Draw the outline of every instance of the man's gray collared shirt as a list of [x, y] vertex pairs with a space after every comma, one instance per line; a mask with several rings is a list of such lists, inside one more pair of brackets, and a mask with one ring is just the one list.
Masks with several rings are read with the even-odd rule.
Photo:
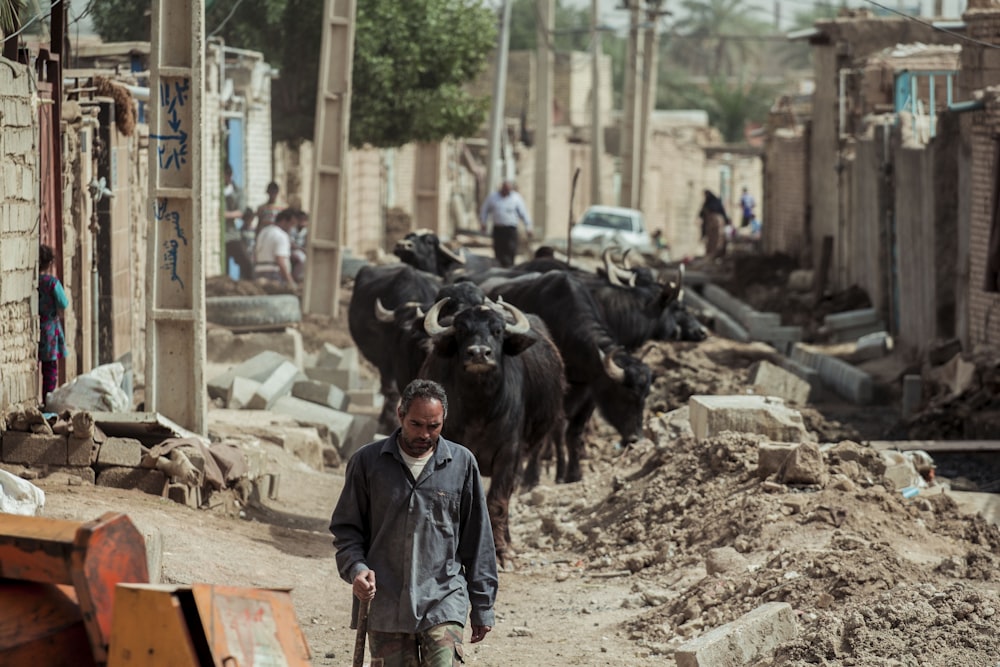
[[358, 573], [368, 568], [375, 572], [377, 593], [368, 610], [370, 631], [416, 633], [445, 622], [465, 623], [471, 603], [471, 624], [494, 626], [494, 605], [498, 583], [495, 550], [482, 481], [475, 458], [467, 448], [439, 437], [437, 447], [417, 480], [413, 479], [395, 444], [398, 429], [389, 438], [366, 445], [353, 455], [347, 466], [344, 488], [330, 521], [340, 576], [351, 584]]

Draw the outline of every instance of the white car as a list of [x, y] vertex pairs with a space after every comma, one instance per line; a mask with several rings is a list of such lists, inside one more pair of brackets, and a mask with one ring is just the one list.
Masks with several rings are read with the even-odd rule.
[[631, 247], [648, 253], [654, 250], [654, 244], [646, 228], [642, 212], [636, 209], [596, 205], [588, 207], [579, 220], [573, 225], [570, 235], [573, 244], [597, 245], [602, 249], [609, 246]]

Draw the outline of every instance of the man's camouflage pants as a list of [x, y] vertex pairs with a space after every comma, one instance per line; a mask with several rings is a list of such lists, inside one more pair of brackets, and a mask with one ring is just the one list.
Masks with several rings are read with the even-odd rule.
[[447, 623], [434, 626], [425, 631], [417, 633], [385, 633], [372, 631], [368, 633], [371, 656], [371, 667], [456, 667], [464, 664], [462, 641], [464, 629], [462, 625], [457, 623]]

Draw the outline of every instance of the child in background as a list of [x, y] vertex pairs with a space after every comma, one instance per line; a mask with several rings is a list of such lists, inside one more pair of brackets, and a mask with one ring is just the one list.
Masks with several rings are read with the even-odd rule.
[[61, 319], [61, 313], [68, 307], [69, 303], [62, 284], [51, 272], [54, 266], [54, 252], [50, 246], [42, 244], [39, 250], [39, 312], [40, 322], [39, 359], [41, 363], [43, 388], [41, 401], [46, 402], [49, 393], [57, 388], [59, 375], [58, 360], [67, 356], [64, 330]]

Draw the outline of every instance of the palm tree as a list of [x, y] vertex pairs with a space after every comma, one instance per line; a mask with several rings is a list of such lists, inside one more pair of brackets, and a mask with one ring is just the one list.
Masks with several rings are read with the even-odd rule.
[[741, 38], [761, 35], [770, 32], [768, 24], [753, 17], [760, 10], [741, 0], [684, 0], [678, 15], [682, 16], [664, 38], [673, 61], [688, 68], [692, 74], [709, 76], [732, 75], [738, 73], [746, 62], [753, 60], [754, 50], [751, 42]]
[[24, 0], [0, 0], [0, 30], [4, 35], [8, 35], [16, 30], [15, 26], [18, 24], [17, 19], [24, 7]]

